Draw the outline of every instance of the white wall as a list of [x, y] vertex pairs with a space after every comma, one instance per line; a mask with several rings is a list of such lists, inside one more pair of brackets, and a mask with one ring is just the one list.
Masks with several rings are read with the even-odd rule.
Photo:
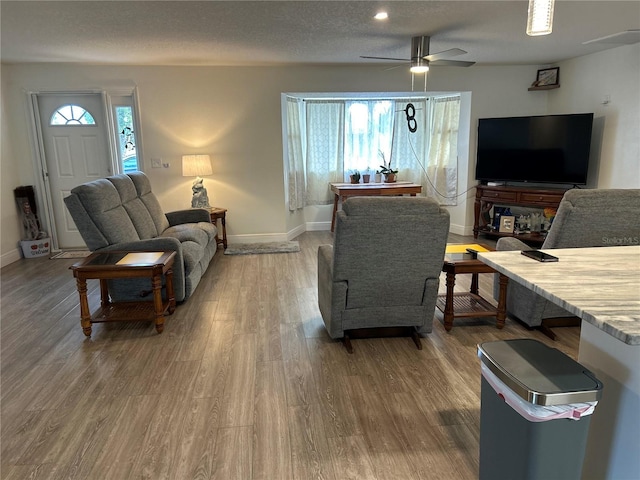
[[[594, 137], [590, 170], [591, 183], [598, 188], [640, 188], [640, 43], [576, 58], [560, 63], [560, 89], [549, 91], [549, 103], [550, 113], [571, 113], [594, 112]], [[610, 103], [603, 104], [606, 95], [610, 98]]]
[[[186, 208], [190, 205], [191, 179], [181, 177], [181, 154], [200, 152], [212, 155], [214, 175], [205, 179], [212, 204], [228, 208], [228, 233], [232, 240], [285, 237], [304, 221], [330, 221], [331, 208], [319, 209], [308, 216], [290, 215], [284, 201], [280, 94], [287, 91], [308, 92], [406, 91], [410, 89], [410, 75], [403, 69], [385, 70], [376, 66], [214, 67], [89, 66], [37, 64], [39, 65], [2, 65], [2, 206], [0, 257], [3, 265], [15, 259], [19, 230], [19, 220], [12, 196], [13, 187], [36, 182], [27, 113], [27, 91], [109, 88], [137, 86], [140, 100], [145, 167], [162, 206], [167, 210]], [[548, 111], [549, 93], [526, 91], [535, 78], [538, 66], [475, 66], [467, 69], [443, 67], [430, 71], [428, 91], [471, 91], [471, 133], [468, 158], [459, 158], [460, 192], [474, 184], [476, 119], [483, 117], [542, 114]], [[612, 101], [619, 84], [632, 85], [626, 78], [633, 67], [624, 67], [620, 75], [616, 69], [618, 50], [600, 53], [593, 63], [612, 62], [607, 70], [610, 76]], [[473, 202], [461, 199], [460, 206], [451, 208], [452, 232], [461, 229], [469, 232], [473, 222]], [[603, 142], [612, 152], [607, 154], [605, 171], [617, 172], [619, 162], [626, 169], [630, 160], [620, 152], [626, 148], [620, 140], [605, 138]], [[561, 64], [561, 89], [553, 91], [555, 95], [581, 88], [589, 82], [589, 71], [576, 73], [579, 79], [571, 80], [570, 65]], [[638, 130], [638, 104], [624, 105], [631, 120], [623, 125], [626, 137]], [[608, 186], [628, 186], [623, 173], [610, 175]], [[168, 169], [150, 169], [150, 160], [158, 156], [171, 165]], [[578, 66], [590, 60], [584, 57], [576, 60]], [[618, 138], [618, 130], [606, 133]], [[474, 198], [472, 189], [467, 198]]]
[[6, 73], [7, 69], [3, 67], [0, 71], [0, 192], [0, 237], [1, 241], [0, 258], [0, 266], [10, 263], [20, 258], [18, 244], [21, 234], [21, 230], [16, 203], [13, 194], [14, 188], [27, 183], [19, 173], [20, 157], [13, 154], [13, 147], [14, 143], [10, 141], [11, 135], [9, 129], [11, 114], [8, 110], [7, 100], [10, 87], [9, 77]]

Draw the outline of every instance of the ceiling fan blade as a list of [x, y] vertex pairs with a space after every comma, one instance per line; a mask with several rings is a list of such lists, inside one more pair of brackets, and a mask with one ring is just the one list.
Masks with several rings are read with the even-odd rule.
[[390, 67], [383, 69], [383, 71], [386, 71], [394, 69], [401, 67], [405, 67], [410, 65], [410, 62], [406, 62], [404, 63]]
[[406, 62], [410, 62], [412, 60], [408, 59], [394, 58], [385, 57], [365, 56], [360, 56], [360, 58], [367, 59], [387, 60], [400, 61]]
[[466, 54], [467, 52], [461, 49], [457, 48], [453, 48], [448, 50], [428, 55], [423, 58], [430, 62], [436, 61], [442, 59], [456, 56]]
[[431, 66], [449, 66], [468, 67], [473, 65], [477, 62], [467, 61], [444, 60], [436, 60], [438, 61], [433, 61], [429, 62], [430, 67]]

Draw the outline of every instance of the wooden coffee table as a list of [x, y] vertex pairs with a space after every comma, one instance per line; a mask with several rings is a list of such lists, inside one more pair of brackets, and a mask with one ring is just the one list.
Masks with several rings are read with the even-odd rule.
[[[165, 312], [172, 314], [175, 310], [176, 304], [173, 286], [173, 265], [176, 253], [172, 251], [159, 252], [101, 252], [95, 253], [70, 267], [75, 278], [80, 299], [81, 323], [84, 334], [89, 337], [92, 332], [92, 323], [119, 321], [155, 320], [156, 332], [163, 333]], [[153, 297], [152, 301], [143, 301], [111, 302], [108, 291], [108, 279], [150, 278]], [[96, 279], [100, 280], [101, 306], [92, 316], [89, 310], [86, 279]], [[166, 292], [166, 300], [163, 301], [161, 292], [163, 275], [165, 276]]]
[[[474, 244], [462, 245], [448, 244], [442, 271], [446, 273], [446, 294], [438, 295], [437, 307], [444, 313], [444, 326], [446, 331], [452, 330], [454, 318], [475, 317], [496, 317], [497, 323], [497, 328], [502, 329], [505, 323], [506, 315], [506, 295], [508, 279], [505, 275], [499, 274], [499, 298], [497, 308], [479, 295], [478, 286], [478, 273], [496, 273], [495, 270], [476, 258], [474, 254], [466, 252], [466, 247], [474, 249]], [[454, 293], [456, 274], [472, 274], [470, 291]], [[475, 244], [487, 251], [494, 251], [491, 247], [481, 244]], [[453, 253], [457, 250], [461, 250], [466, 253]]]

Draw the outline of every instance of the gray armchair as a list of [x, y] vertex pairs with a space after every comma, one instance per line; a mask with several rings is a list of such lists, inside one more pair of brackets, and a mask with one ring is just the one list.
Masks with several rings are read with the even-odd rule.
[[440, 277], [449, 228], [449, 214], [433, 200], [420, 197], [352, 197], [345, 201], [342, 211], [338, 212], [333, 245], [321, 245], [318, 251], [318, 301], [321, 314], [330, 337], [343, 339], [348, 351], [352, 352], [350, 340], [351, 331], [384, 327], [410, 327], [410, 332], [417, 346], [421, 348], [418, 333], [431, 333]]
[[[542, 249], [610, 246], [639, 244], [640, 238], [640, 189], [574, 189], [566, 192], [561, 202], [551, 228], [543, 244]], [[507, 313], [532, 328], [539, 328], [548, 336], [555, 338], [549, 327], [567, 324], [579, 324], [567, 320], [575, 318], [571, 313], [546, 300], [532, 291], [514, 282], [508, 284], [507, 301]], [[516, 238], [504, 237], [497, 242], [496, 250], [522, 250], [531, 248]], [[494, 283], [494, 298], [498, 299], [497, 277]]]
[[[190, 209], [164, 214], [148, 179], [142, 171], [95, 180], [74, 188], [64, 201], [83, 239], [91, 251], [176, 251], [173, 280], [176, 301], [183, 301], [192, 294], [217, 250], [216, 236], [217, 230], [211, 222], [209, 213], [202, 209]], [[109, 294], [114, 301], [131, 300], [150, 290], [148, 279], [127, 279], [109, 281]]]

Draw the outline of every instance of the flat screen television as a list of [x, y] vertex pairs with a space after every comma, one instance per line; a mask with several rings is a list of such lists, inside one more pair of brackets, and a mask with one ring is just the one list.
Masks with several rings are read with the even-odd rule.
[[584, 185], [587, 181], [593, 118], [593, 113], [577, 114], [479, 119], [477, 145], [476, 179], [484, 182], [489, 181], [528, 182]]

